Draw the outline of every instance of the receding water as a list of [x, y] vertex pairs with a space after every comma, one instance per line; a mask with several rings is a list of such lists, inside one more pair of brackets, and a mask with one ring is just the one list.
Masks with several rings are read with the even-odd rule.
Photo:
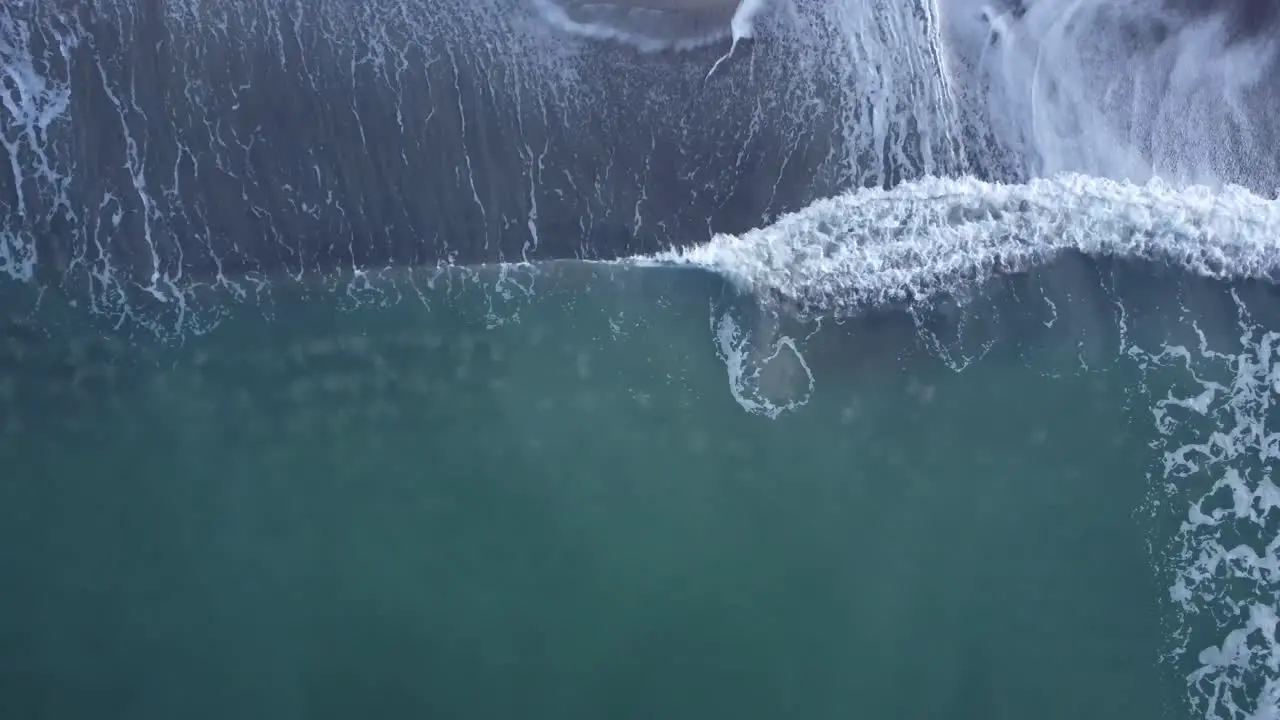
[[[991, 282], [982, 296], [926, 316], [884, 309], [842, 322], [781, 320], [701, 271], [564, 263], [526, 270], [528, 295], [493, 291], [518, 281], [468, 270], [394, 306], [347, 309], [339, 297], [278, 293], [268, 318], [244, 311], [213, 333], [178, 346], [119, 341], [68, 320], [10, 325], [1, 355], [0, 568], [0, 714], [7, 718], [318, 718], [322, 717], [577, 718], [1131, 718], [1184, 716], [1187, 667], [1159, 662], [1177, 631], [1195, 632], [1169, 597], [1186, 503], [1167, 492], [1157, 402], [1213, 376], [1208, 358], [1186, 364], [1137, 349], [1153, 337], [1173, 346], [1207, 324], [1209, 343], [1236, 337], [1237, 302], [1266, 302], [1264, 288], [1237, 291], [1149, 266], [1067, 258], [1044, 270]], [[749, 346], [770, 326], [786, 366], [729, 384], [734, 351], [721, 343], [726, 317]], [[751, 396], [798, 401], [772, 420], [734, 400]]]

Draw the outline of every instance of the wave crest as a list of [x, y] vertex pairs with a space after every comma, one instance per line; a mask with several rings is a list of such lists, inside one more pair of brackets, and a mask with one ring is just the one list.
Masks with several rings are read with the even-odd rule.
[[1064, 173], [1018, 185], [993, 184], [973, 179], [931, 178], [903, 184], [889, 190], [870, 189], [820, 201], [765, 227], [739, 235], [719, 235], [703, 245], [647, 256], [638, 262], [700, 266], [721, 274], [745, 292], [779, 298], [804, 310], [841, 314], [867, 307], [960, 292], [997, 272], [1015, 272], [1072, 250], [1095, 256], [1117, 256], [1173, 263], [1204, 276], [1227, 278], [1270, 278], [1280, 266], [1280, 204], [1235, 186], [1175, 188], [1157, 179], [1141, 185]]

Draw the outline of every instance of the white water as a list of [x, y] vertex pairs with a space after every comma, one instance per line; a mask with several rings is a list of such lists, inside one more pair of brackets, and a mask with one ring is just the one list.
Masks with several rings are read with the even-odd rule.
[[[1276, 76], [1280, 35], [1272, 28], [1260, 28], [1251, 39], [1238, 34], [1251, 20], [1246, 2], [1173, 3], [1168, 0], [1023, 0], [1023, 15], [1010, 11], [1013, 3], [976, 0], [937, 0], [947, 31], [949, 65], [970, 106], [981, 112], [1018, 155], [1031, 176], [1071, 171], [1104, 177], [1142, 181], [1154, 176], [1178, 183], [1236, 183], [1270, 196], [1280, 187], [1280, 165], [1275, 151], [1278, 129]], [[1196, 6], [1194, 11], [1175, 9], [1176, 4]]]
[[1192, 381], [1190, 391], [1168, 393], [1151, 408], [1162, 441], [1157, 447], [1162, 469], [1151, 478], [1151, 509], [1153, 513], [1186, 512], [1171, 544], [1153, 549], [1171, 582], [1168, 599], [1175, 615], [1170, 623], [1169, 661], [1194, 668], [1187, 676], [1186, 701], [1198, 717], [1263, 720], [1280, 716], [1280, 641], [1277, 637], [1277, 609], [1280, 605], [1280, 541], [1274, 530], [1280, 506], [1280, 491], [1269, 473], [1280, 453], [1280, 434], [1269, 423], [1280, 387], [1280, 334], [1253, 321], [1243, 303], [1238, 303], [1240, 352], [1215, 348], [1201, 331], [1198, 346], [1170, 345], [1150, 351], [1130, 346], [1125, 352], [1149, 371], [1160, 372], [1167, 368]]
[[887, 303], [963, 290], [995, 272], [1046, 262], [1064, 250], [1175, 262], [1195, 273], [1226, 279], [1267, 277], [1280, 269], [1280, 202], [1263, 199], [1242, 188], [1174, 187], [1157, 179], [1141, 186], [1071, 173], [1015, 185], [997, 185], [970, 179], [929, 179], [900, 185], [890, 190], [867, 190], [821, 201], [766, 227], [737, 236], [718, 235], [705, 245], [663, 253], [637, 262], [692, 264], [715, 270], [748, 292], [794, 300], [825, 313], [856, 312], [870, 304]]

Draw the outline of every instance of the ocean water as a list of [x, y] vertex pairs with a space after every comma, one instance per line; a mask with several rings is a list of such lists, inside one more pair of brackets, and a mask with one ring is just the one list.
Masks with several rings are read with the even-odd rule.
[[0, 717], [27, 718], [838, 718], [1275, 718], [1280, 708], [1280, 492], [1270, 474], [1280, 451], [1273, 400], [1280, 391], [1280, 156], [1276, 152], [1274, 12], [1256, 2], [1193, 7], [1181, 2], [845, 2], [363, 0], [359, 3], [68, 1], [0, 6], [0, 274]]

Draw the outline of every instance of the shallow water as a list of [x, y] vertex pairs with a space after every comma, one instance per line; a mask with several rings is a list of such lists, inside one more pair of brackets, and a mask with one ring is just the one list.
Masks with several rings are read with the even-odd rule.
[[[1161, 662], [1172, 628], [1188, 627], [1168, 594], [1186, 501], [1167, 495], [1153, 402], [1192, 383], [1188, 371], [1136, 350], [1152, 338], [1175, 344], [1195, 320], [1229, 343], [1236, 306], [1228, 288], [1145, 265], [1102, 263], [1075, 256], [1039, 272], [993, 282], [975, 302], [927, 317], [887, 311], [827, 324], [773, 323], [775, 338], [791, 335], [814, 388], [807, 403], [770, 421], [736, 403], [716, 325], [729, 316], [741, 328], [761, 327], [762, 309], [707, 273], [567, 263], [529, 270], [535, 292], [511, 301], [495, 326], [493, 274], [482, 269], [417, 301], [355, 311], [278, 290], [271, 320], [244, 314], [182, 347], [89, 340], [69, 323], [54, 332], [12, 325], [0, 363], [5, 402], [0, 547], [7, 590], [0, 598], [0, 705], [8, 717], [657, 717], [796, 717], [1119, 718], [1183, 716], [1186, 668]], [[1267, 292], [1246, 286], [1236, 297], [1267, 313]], [[1057, 330], [1034, 331], [1056, 297]], [[807, 393], [794, 379], [774, 392]], [[986, 353], [958, 372], [958, 357]]]

